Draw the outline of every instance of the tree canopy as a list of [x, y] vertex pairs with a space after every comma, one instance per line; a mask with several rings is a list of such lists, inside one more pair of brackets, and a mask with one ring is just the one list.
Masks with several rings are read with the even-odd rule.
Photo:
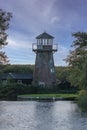
[[74, 33], [73, 36], [75, 39], [76, 40], [72, 43], [72, 47], [73, 47], [75, 48], [71, 51], [70, 52], [70, 53], [66, 59], [66, 63], [67, 62], [70, 64], [68, 65], [72, 67], [71, 70], [71, 74], [69, 78], [72, 83], [72, 84], [76, 85], [80, 87], [85, 87], [83, 88], [87, 87], [87, 33], [85, 32], [76, 32], [78, 33]]
[[[5, 10], [0, 9], [0, 49], [2, 49], [5, 45], [9, 44], [7, 42], [7, 36], [8, 36], [6, 32], [6, 31], [9, 27], [9, 23], [10, 19], [12, 16], [13, 15], [9, 12], [3, 11]], [[8, 63], [8, 60], [6, 55], [5, 52], [1, 51], [0, 52], [0, 64], [4, 64]]]

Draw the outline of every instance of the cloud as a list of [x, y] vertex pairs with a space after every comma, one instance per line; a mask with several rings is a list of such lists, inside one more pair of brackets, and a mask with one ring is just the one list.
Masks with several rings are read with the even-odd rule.
[[17, 38], [16, 40], [12, 39], [8, 39], [8, 45], [4, 48], [2, 49], [6, 52], [6, 56], [7, 55], [9, 59], [11, 64], [30, 64], [34, 63], [35, 55], [32, 51], [32, 42], [30, 45], [27, 41], [25, 44], [25, 41], [19, 41], [21, 42], [17, 41]]
[[[51, 34], [55, 37], [56, 41], [61, 43], [62, 44], [58, 46], [58, 52], [54, 54], [56, 59], [55, 62], [59, 64], [63, 64], [65, 65], [64, 61], [61, 59], [64, 59], [68, 53], [69, 51], [68, 45], [69, 47], [72, 40], [71, 36], [70, 38], [71, 33], [78, 31], [87, 31], [87, 6], [87, 1], [85, 0], [81, 1], [77, 0], [74, 2], [71, 0], [65, 0], [67, 1], [61, 0], [12, 0], [7, 0], [8, 1], [6, 4], [6, 0], [1, 0], [0, 1], [0, 8], [6, 9], [5, 10], [13, 13], [13, 17], [10, 22], [10, 27], [8, 31], [10, 36], [8, 39], [8, 44], [5, 48], [7, 53], [9, 56], [9, 57], [14, 55], [17, 59], [22, 60], [22, 57], [25, 56], [25, 57], [30, 56], [28, 57], [31, 61], [33, 60], [29, 57], [35, 56], [34, 53], [30, 52], [32, 51], [32, 44], [35, 40], [35, 37], [41, 33], [45, 30], [50, 34]], [[20, 55], [20, 57], [17, 56]]]
[[59, 66], [63, 65], [61, 66], [66, 66], [68, 64], [63, 60], [66, 59], [68, 54], [69, 54], [69, 48], [66, 47], [62, 45], [58, 45], [58, 53], [57, 51], [54, 55], [54, 59], [55, 65]]
[[54, 24], [59, 22], [60, 20], [61, 19], [57, 16], [55, 16], [51, 18], [51, 23], [53, 23]]
[[68, 48], [64, 46], [59, 44], [58, 47], [58, 53], [65, 55], [64, 54], [66, 55], [69, 51], [69, 48]]
[[19, 41], [11, 39], [8, 39], [8, 45], [6, 47], [10, 48], [23, 49], [31, 49], [32, 47], [32, 43], [30, 41], [30, 45], [27, 41], [25, 44], [25, 41]]
[[52, 18], [56, 16], [55, 15], [54, 6], [55, 0], [49, 1], [51, 0], [41, 0], [43, 1], [37, 0], [28, 0], [30, 1], [26, 0], [27, 1], [23, 0], [15, 0], [15, 3], [13, 0], [12, 2], [8, 0], [9, 2], [8, 4], [10, 5], [9, 8], [13, 14], [12, 23], [12, 27], [17, 30], [21, 29], [21, 31], [28, 32], [28, 30], [31, 32], [37, 32], [44, 29], [45, 28], [47, 28], [48, 29], [50, 25], [51, 28], [51, 21], [53, 22], [59, 20], [55, 18]]

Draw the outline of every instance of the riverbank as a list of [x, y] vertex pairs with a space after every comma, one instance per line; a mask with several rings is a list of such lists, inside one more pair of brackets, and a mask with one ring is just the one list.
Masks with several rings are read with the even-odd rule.
[[23, 95], [19, 95], [17, 96], [17, 100], [21, 101], [20, 100], [22, 101], [23, 100], [47, 100], [51, 101], [62, 100], [77, 100], [78, 98], [78, 94], [25, 94]]

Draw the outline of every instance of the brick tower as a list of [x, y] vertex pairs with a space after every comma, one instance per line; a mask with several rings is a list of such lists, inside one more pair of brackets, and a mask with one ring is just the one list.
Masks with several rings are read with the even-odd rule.
[[53, 44], [53, 41], [54, 37], [50, 35], [45, 32], [36, 37], [37, 41], [37, 43], [33, 43], [32, 48], [33, 50], [36, 54], [35, 69], [34, 68], [33, 80], [34, 84], [36, 84], [40, 85], [44, 87], [53, 87], [56, 82], [55, 71], [54, 64], [53, 53], [57, 51], [57, 44]]

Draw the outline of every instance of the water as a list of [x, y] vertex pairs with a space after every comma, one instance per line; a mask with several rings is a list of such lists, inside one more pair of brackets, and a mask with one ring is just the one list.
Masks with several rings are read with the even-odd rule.
[[16, 102], [10, 101], [0, 101], [0, 130], [87, 130], [87, 115], [86, 113], [82, 113], [81, 111], [76, 104], [70, 101], [64, 101], [48, 102], [24, 101], [14, 101]]

